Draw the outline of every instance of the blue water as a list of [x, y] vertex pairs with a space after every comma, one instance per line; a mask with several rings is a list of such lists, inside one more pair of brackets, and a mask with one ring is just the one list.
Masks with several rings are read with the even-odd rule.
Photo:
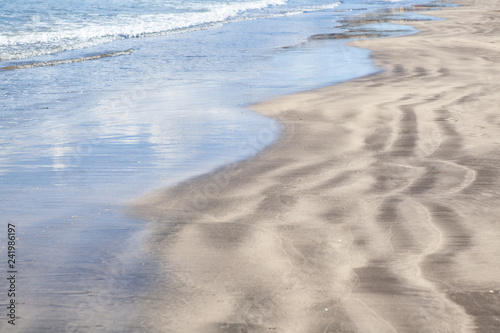
[[[300, 0], [198, 1], [165, 0], [59, 1], [3, 0], [0, 4], [0, 136], [0, 211], [3, 224], [12, 223], [18, 227], [19, 260], [24, 273], [25, 329], [49, 330], [55, 323], [44, 313], [56, 305], [80, 304], [81, 300], [72, 296], [94, 288], [114, 296], [114, 280], [133, 275], [134, 268], [148, 259], [141, 249], [141, 237], [144, 223], [123, 215], [122, 205], [142, 194], [209, 171], [228, 163], [250, 157], [271, 143], [280, 133], [280, 126], [274, 121], [246, 110], [249, 104], [279, 95], [311, 89], [377, 72], [366, 50], [348, 47], [340, 40], [308, 40], [311, 35], [343, 32], [342, 19], [376, 10], [414, 5], [425, 1], [305, 1]], [[415, 32], [411, 27], [377, 24], [371, 28], [402, 34]], [[141, 293], [140, 287], [132, 290], [118, 290], [123, 294]], [[37, 316], [47, 321], [30, 321]], [[110, 277], [111, 268], [120, 271]], [[263, 130], [272, 135], [261, 136]]]

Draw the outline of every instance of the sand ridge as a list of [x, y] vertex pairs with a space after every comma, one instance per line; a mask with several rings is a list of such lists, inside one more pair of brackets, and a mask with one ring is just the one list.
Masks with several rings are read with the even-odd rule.
[[[444, 21], [410, 23], [422, 32], [414, 36], [356, 41], [352, 45], [372, 49], [375, 61], [385, 72], [318, 90], [283, 97], [254, 105], [253, 110], [279, 120], [283, 125], [283, 135], [275, 144], [248, 161], [237, 163], [140, 199], [133, 203], [130, 213], [150, 221], [149, 251], [160, 261], [164, 273], [139, 314], [151, 332], [500, 332], [500, 266], [497, 259], [500, 252], [500, 169], [500, 82], [500, 6], [493, 4], [465, 3], [463, 7], [444, 10], [432, 14], [448, 19]], [[260, 134], [276, 129], [268, 126]]]

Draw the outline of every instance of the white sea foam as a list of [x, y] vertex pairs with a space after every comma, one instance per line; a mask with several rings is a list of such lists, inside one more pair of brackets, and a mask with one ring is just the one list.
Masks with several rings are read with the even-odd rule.
[[33, 24], [25, 24], [24, 28], [0, 33], [0, 60], [11, 60], [22, 59], [69, 50], [86, 48], [110, 42], [118, 39], [135, 38], [184, 32], [184, 31], [204, 28], [214, 25], [243, 20], [254, 19], [320, 10], [335, 7], [339, 3], [332, 3], [324, 5], [313, 5], [300, 8], [286, 8], [287, 0], [260, 0], [258, 1], [230, 2], [211, 2], [207, 3], [193, 2], [188, 4], [184, 3], [182, 8], [174, 8], [169, 12], [135, 14], [124, 12], [115, 15], [85, 14], [58, 16], [52, 16], [44, 19], [37, 16]]

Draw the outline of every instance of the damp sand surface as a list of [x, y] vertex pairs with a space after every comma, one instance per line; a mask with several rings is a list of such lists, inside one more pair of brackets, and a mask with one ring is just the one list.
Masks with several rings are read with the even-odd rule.
[[177, 185], [136, 200], [130, 209], [132, 214], [149, 221], [147, 248], [160, 263], [163, 273], [137, 316], [154, 332], [500, 332], [500, 267], [497, 262], [500, 251], [500, 140], [498, 104], [500, 97], [500, 38], [500, 12], [495, 4], [464, 2], [461, 7], [432, 13], [448, 20], [410, 23], [422, 32], [413, 36], [355, 41], [350, 45], [370, 49], [376, 62], [384, 72], [321, 89], [282, 97], [254, 105], [254, 111], [277, 119], [283, 126], [283, 134], [277, 142], [254, 158], [224, 167], [213, 173]]

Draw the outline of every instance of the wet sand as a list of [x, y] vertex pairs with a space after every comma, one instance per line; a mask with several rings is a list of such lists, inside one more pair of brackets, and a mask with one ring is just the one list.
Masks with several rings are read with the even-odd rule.
[[[449, 20], [410, 23], [422, 32], [414, 36], [356, 41], [350, 45], [372, 49], [374, 60], [386, 72], [317, 90], [283, 97], [252, 106], [257, 112], [276, 118], [283, 124], [283, 134], [278, 142], [254, 158], [144, 197], [133, 203], [130, 213], [150, 221], [149, 251], [160, 263], [161, 271], [155, 288], [131, 321], [154, 332], [500, 332], [500, 145], [500, 6], [480, 2], [466, 2], [464, 6], [431, 13]], [[256, 134], [256, 140], [263, 140], [274, 129], [271, 125]]]

